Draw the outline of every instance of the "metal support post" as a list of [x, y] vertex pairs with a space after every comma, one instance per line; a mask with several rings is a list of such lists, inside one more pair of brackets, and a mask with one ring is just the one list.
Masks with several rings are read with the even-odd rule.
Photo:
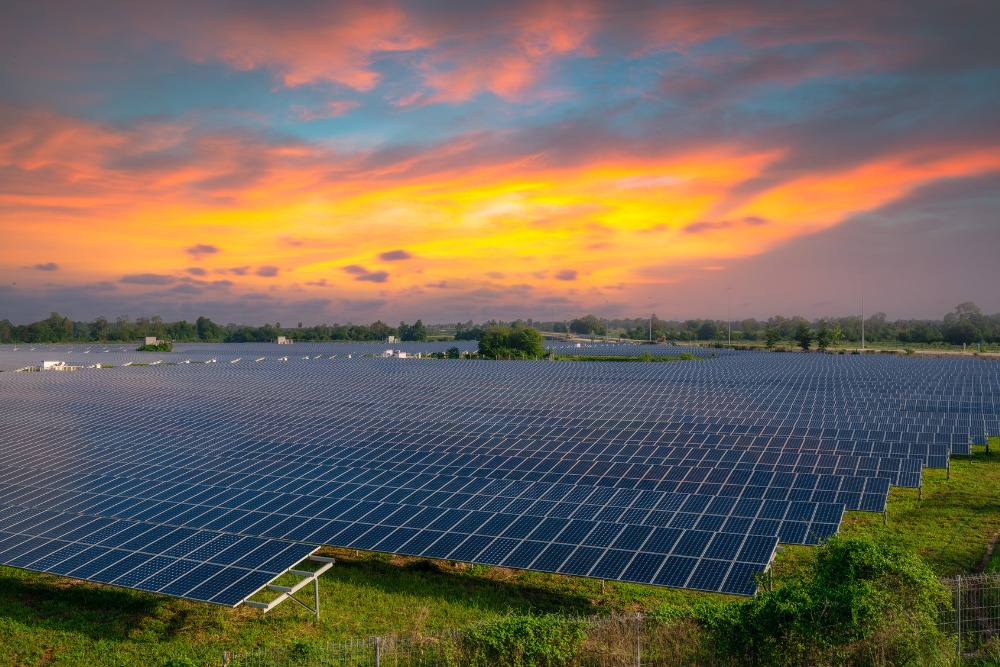
[[[272, 591], [281, 592], [280, 596], [268, 603], [247, 600], [243, 602], [248, 606], [261, 609], [266, 613], [284, 601], [290, 599], [315, 615], [317, 622], [319, 621], [319, 608], [320, 604], [318, 578], [333, 565], [335, 559], [313, 555], [309, 559], [323, 565], [315, 571], [308, 571], [293, 569], [286, 570], [288, 573], [303, 578], [300, 582], [291, 587], [268, 584], [265, 588]], [[313, 584], [314, 596], [314, 606], [311, 607], [295, 597], [295, 593], [307, 585], [311, 580]]]
[[381, 641], [379, 636], [375, 636], [374, 640], [375, 656], [375, 667], [380, 667], [380, 647]]
[[636, 667], [641, 667], [641, 613], [637, 612], [636, 615], [636, 661], [635, 663]]
[[956, 576], [956, 590], [955, 605], [957, 642], [956, 651], [957, 659], [961, 660], [961, 575]]
[[230, 657], [229, 651], [225, 650], [223, 651], [222, 660], [222, 667], [226, 667], [229, 663], [229, 659]]
[[884, 526], [887, 525], [887, 510], [886, 508], [883, 512], [883, 524]]
[[605, 581], [603, 578], [601, 581], [601, 590], [602, 596], [605, 592]]

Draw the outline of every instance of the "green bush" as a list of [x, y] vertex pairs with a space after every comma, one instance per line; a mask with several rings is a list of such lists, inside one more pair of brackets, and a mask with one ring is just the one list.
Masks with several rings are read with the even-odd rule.
[[711, 631], [721, 656], [748, 664], [788, 665], [936, 665], [945, 660], [944, 637], [937, 625], [939, 604], [949, 605], [949, 593], [923, 561], [902, 549], [866, 538], [833, 538], [817, 552], [815, 561], [803, 574], [745, 603], [699, 609], [700, 621]]
[[160, 663], [160, 667], [197, 667], [197, 663], [186, 657], [174, 657], [166, 660]]
[[156, 345], [143, 345], [137, 348], [136, 347], [136, 351], [153, 351], [168, 352], [172, 351], [173, 347], [172, 343], [164, 341]]
[[296, 640], [292, 642], [287, 651], [287, 655], [293, 660], [300, 662], [307, 660], [313, 653], [313, 647], [309, 642], [302, 640]]
[[569, 620], [556, 616], [532, 616], [512, 615], [496, 621], [474, 627], [464, 632], [460, 642], [460, 654], [457, 658], [457, 664], [473, 667], [554, 667], [571, 664], [580, 645], [586, 637], [586, 625], [582, 622]]

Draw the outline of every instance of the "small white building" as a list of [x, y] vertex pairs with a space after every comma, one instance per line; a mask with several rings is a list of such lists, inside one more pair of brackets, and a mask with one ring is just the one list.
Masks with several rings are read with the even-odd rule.
[[139, 345], [142, 346], [147, 345], [156, 346], [161, 342], [154, 336], [148, 336], [139, 340]]
[[392, 344], [399, 342], [396, 337], [397, 336], [391, 335], [387, 336], [384, 340], [385, 343]]
[[62, 361], [43, 361], [39, 370], [54, 370], [61, 371], [78, 370], [82, 368], [82, 366], [76, 365], [69, 365]]
[[278, 336], [275, 342], [278, 344], [290, 344], [293, 342], [284, 336]]
[[[381, 356], [384, 358], [399, 358], [401, 359], [409, 357], [406, 352], [399, 350], [395, 350], [389, 349], [384, 352]], [[420, 353], [417, 353], [416, 358], [420, 358]]]

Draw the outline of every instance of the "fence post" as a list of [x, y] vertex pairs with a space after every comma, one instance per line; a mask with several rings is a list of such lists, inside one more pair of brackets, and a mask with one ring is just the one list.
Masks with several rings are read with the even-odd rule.
[[956, 664], [961, 660], [961, 649], [962, 645], [961, 632], [961, 575], [957, 575], [956, 578], [955, 610], [956, 618], [956, 633], [957, 637], [956, 658]]
[[222, 666], [225, 667], [229, 664], [229, 651], [225, 650], [221, 653], [223, 653], [222, 658]]
[[374, 639], [375, 645], [375, 667], [380, 667], [380, 637], [376, 635]]
[[636, 656], [635, 667], [641, 667], [641, 613], [637, 611], [636, 616]]

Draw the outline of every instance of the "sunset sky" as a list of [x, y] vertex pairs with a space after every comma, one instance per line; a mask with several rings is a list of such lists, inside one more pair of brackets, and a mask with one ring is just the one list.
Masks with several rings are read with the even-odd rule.
[[996, 0], [852, 2], [368, 2], [6, 2], [0, 12], [0, 316], [22, 324], [56, 311], [75, 319], [145, 315], [254, 324], [473, 320], [657, 315], [669, 319], [745, 317], [849, 315], [859, 313], [863, 272], [866, 310], [895, 318], [940, 317], [963, 301], [975, 301], [987, 314], [1000, 311], [1000, 8]]

